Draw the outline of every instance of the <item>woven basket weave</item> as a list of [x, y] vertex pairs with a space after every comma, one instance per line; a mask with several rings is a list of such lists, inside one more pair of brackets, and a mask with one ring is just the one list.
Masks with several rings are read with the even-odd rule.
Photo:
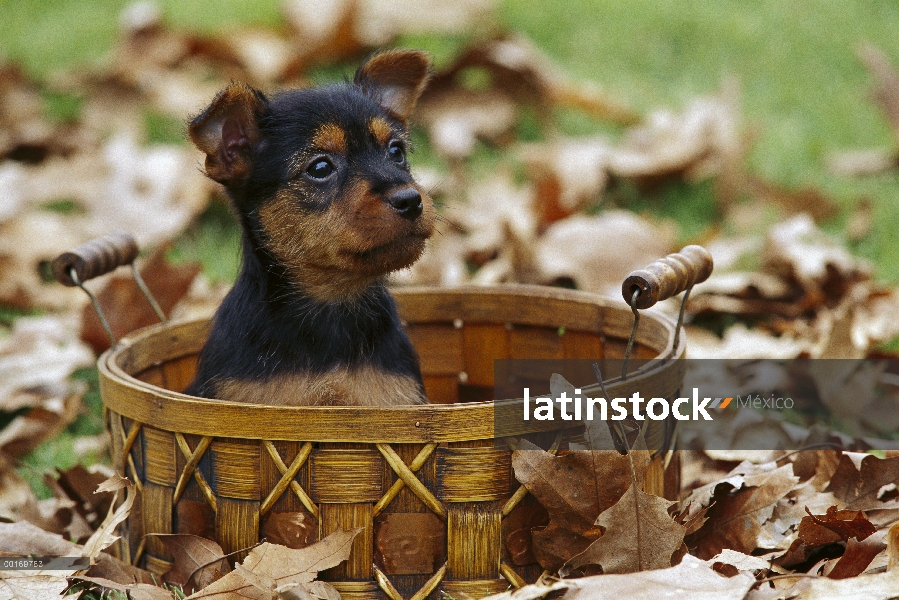
[[[495, 441], [494, 401], [458, 402], [493, 398], [493, 360], [507, 358], [621, 358], [634, 317], [623, 303], [581, 292], [526, 286], [504, 286], [491, 288], [403, 289], [394, 292], [401, 317], [419, 354], [430, 405], [388, 408], [332, 407], [275, 407], [203, 400], [180, 394], [193, 377], [197, 355], [208, 333], [208, 321], [155, 326], [136, 332], [100, 358], [101, 389], [118, 468], [136, 483], [138, 498], [117, 549], [121, 557], [159, 574], [170, 568], [170, 558], [152, 533], [190, 533], [214, 537], [227, 553], [249, 547], [261, 538], [301, 548], [339, 528], [362, 527], [347, 562], [322, 574], [346, 599], [456, 597], [462, 593], [480, 597], [534, 580], [541, 572], [537, 564], [521, 564], [529, 554], [516, 539], [513, 523], [526, 523], [540, 509], [515, 480], [511, 467], [511, 451]], [[610, 396], [628, 396], [635, 391], [671, 398], [682, 381], [681, 361], [663, 361], [625, 382], [609, 381]], [[671, 348], [674, 325], [664, 317], [648, 312], [640, 323], [635, 358], [682, 357], [685, 347]], [[532, 421], [511, 424], [508, 435], [553, 435], [554, 422]]]

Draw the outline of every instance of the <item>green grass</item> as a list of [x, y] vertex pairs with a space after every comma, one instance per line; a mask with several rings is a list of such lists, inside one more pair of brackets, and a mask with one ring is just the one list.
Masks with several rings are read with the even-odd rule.
[[217, 200], [212, 202], [204, 212], [177, 241], [168, 255], [168, 259], [175, 263], [198, 262], [203, 266], [205, 275], [212, 281], [234, 282], [240, 265], [241, 236], [231, 209], [222, 201]]
[[89, 386], [83, 400], [83, 409], [75, 421], [59, 435], [43, 443], [22, 459], [18, 472], [30, 485], [41, 499], [53, 496], [50, 490], [43, 482], [43, 475], [56, 469], [63, 471], [72, 467], [82, 461], [87, 466], [108, 458], [100, 456], [90, 456], [76, 457], [73, 452], [74, 443], [79, 437], [99, 435], [104, 431], [103, 408], [99, 390], [98, 371], [94, 368], [79, 369], [72, 378], [84, 382]]
[[[827, 155], [835, 150], [857, 147], [888, 147], [896, 145], [884, 117], [869, 99], [870, 77], [853, 52], [865, 41], [876, 43], [899, 66], [899, 4], [886, 0], [760, 0], [755, 2], [680, 0], [630, 0], [626, 2], [583, 0], [561, 4], [507, 0], [503, 3], [500, 18], [504, 24], [529, 36], [571, 75], [599, 82], [609, 93], [644, 112], [661, 106], [679, 108], [698, 95], [714, 93], [725, 77], [736, 77], [741, 85], [746, 130], [759, 136], [747, 161], [750, 169], [785, 186], [817, 185], [848, 209], [863, 195], [874, 199], [877, 217], [872, 235], [853, 249], [876, 262], [878, 277], [893, 283], [899, 282], [899, 244], [895, 243], [899, 212], [895, 210], [899, 177], [891, 175], [859, 181], [842, 179], [828, 174], [823, 163]], [[692, 193], [665, 193], [666, 201], [693, 203]], [[828, 225], [830, 232], [840, 236], [840, 218]], [[700, 213], [685, 214], [688, 229]]]
[[[33, 75], [44, 76], [60, 69], [93, 64], [110, 49], [119, 29], [119, 15], [130, 0], [0, 0], [0, 49], [5, 57], [21, 64]], [[163, 8], [164, 21], [176, 27], [201, 32], [221, 31], [247, 23], [262, 26], [280, 26], [282, 22], [276, 2], [233, 0], [205, 0], [201, 2], [179, 2], [175, 0], [163, 0], [157, 3]]]

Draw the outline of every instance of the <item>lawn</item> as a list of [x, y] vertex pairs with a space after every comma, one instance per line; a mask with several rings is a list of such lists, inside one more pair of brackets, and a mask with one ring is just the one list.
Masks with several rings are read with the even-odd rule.
[[[846, 210], [825, 227], [839, 237], [846, 216], [861, 197], [875, 201], [875, 231], [853, 249], [876, 262], [879, 278], [892, 283], [899, 282], [899, 244], [894, 243], [893, 232], [899, 229], [899, 211], [895, 210], [899, 179], [894, 173], [858, 180], [830, 175], [824, 162], [829, 153], [844, 148], [889, 147], [895, 143], [884, 117], [869, 99], [870, 79], [854, 52], [863, 41], [877, 44], [899, 63], [899, 4], [885, 0], [823, 0], [813, 3], [795, 0], [719, 1], [630, 0], [626, 2], [575, 0], [564, 3], [505, 0], [500, 6], [494, 23], [471, 36], [502, 29], [521, 32], [531, 38], [570, 75], [595, 81], [619, 99], [644, 112], [660, 107], [679, 108], [695, 96], [714, 92], [725, 78], [734, 77], [741, 83], [745, 133], [755, 140], [748, 161], [750, 170], [790, 188], [813, 184], [832, 196]], [[0, 0], [0, 46], [7, 58], [23, 64], [29, 72], [44, 78], [61, 69], [94, 64], [113, 44], [123, 0]], [[176, 27], [206, 32], [221, 31], [244, 24], [281, 27], [277, 3], [218, 0], [189, 3], [161, 1], [165, 20]], [[685, 221], [703, 222], [706, 189], [663, 190], [662, 201], [662, 212]], [[398, 41], [432, 50], [440, 63], [468, 39], [464, 36], [418, 36]], [[568, 133], [592, 130], [596, 124], [566, 115], [559, 116]], [[697, 230], [685, 222], [685, 231]]]

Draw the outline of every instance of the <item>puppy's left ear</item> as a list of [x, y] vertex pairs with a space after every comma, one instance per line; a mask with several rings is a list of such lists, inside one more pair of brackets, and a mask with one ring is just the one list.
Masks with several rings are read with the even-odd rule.
[[430, 76], [431, 59], [427, 53], [420, 51], [393, 50], [378, 53], [367, 60], [356, 72], [354, 82], [377, 101], [385, 111], [405, 123], [412, 111]]

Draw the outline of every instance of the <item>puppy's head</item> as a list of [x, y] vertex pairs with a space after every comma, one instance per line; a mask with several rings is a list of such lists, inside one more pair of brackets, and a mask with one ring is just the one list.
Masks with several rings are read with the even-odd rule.
[[427, 81], [430, 62], [425, 53], [409, 51], [393, 51], [376, 54], [359, 68], [352, 84], [284, 92], [269, 99], [249, 86], [234, 83], [220, 93], [208, 108], [191, 122], [189, 132], [194, 144], [206, 154], [206, 175], [227, 187], [253, 243], [279, 263], [301, 290], [319, 300], [327, 302], [354, 297], [374, 280], [413, 263], [420, 256], [434, 227], [435, 211], [429, 196], [412, 180], [406, 155], [408, 142], [407, 120]]

